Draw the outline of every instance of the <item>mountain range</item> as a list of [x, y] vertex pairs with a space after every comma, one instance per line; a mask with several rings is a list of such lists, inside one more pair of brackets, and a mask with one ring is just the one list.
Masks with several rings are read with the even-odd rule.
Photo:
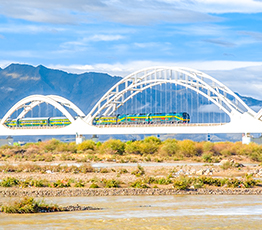
[[28, 65], [12, 64], [4, 69], [0, 69], [0, 96], [1, 94], [0, 103], [0, 117], [3, 117], [6, 112], [17, 102], [25, 97], [36, 94], [49, 95], [59, 95], [71, 101], [75, 104], [86, 114], [92, 108], [99, 98], [117, 82], [122, 78], [118, 77], [112, 77], [107, 74], [101, 73], [93, 73], [73, 74], [62, 71], [47, 68], [41, 65], [35, 67]]

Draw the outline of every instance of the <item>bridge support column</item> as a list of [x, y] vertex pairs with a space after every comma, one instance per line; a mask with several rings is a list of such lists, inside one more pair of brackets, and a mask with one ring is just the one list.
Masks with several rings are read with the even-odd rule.
[[242, 144], [249, 144], [251, 141], [251, 137], [249, 133], [246, 133], [242, 135]]
[[76, 144], [81, 144], [82, 143], [84, 139], [83, 135], [76, 133]]

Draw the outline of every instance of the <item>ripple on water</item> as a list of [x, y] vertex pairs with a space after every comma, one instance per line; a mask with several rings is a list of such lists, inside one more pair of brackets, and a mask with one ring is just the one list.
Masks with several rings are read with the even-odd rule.
[[[21, 215], [13, 214], [15, 215], [0, 214], [0, 229], [75, 229], [81, 228], [84, 229], [225, 229], [259, 229], [260, 224], [262, 217], [262, 196], [207, 196], [209, 195], [193, 196], [187, 195], [185, 196], [143, 196], [121, 197], [94, 197], [46, 198], [45, 201], [55, 203], [62, 205], [73, 204], [87, 205], [104, 208], [103, 210], [74, 212]], [[0, 202], [4, 202], [4, 198], [0, 198]]]

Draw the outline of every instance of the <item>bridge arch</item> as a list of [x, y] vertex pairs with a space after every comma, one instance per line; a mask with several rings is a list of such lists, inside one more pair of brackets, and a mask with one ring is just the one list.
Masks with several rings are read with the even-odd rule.
[[35, 107], [43, 103], [47, 103], [51, 105], [57, 109], [61, 112], [72, 122], [75, 120], [73, 116], [64, 108], [64, 106], [69, 108], [75, 111], [78, 116], [84, 117], [85, 115], [77, 106], [68, 100], [62, 97], [54, 95], [50, 95], [46, 96], [42, 95], [31, 95], [21, 100], [14, 105], [5, 115], [1, 121], [2, 126], [8, 118], [17, 110], [23, 108], [23, 110], [19, 115], [17, 118], [21, 119], [22, 118], [30, 111]]
[[[230, 118], [237, 114], [242, 114], [246, 112], [255, 117], [256, 113], [245, 104], [236, 94], [223, 84], [214, 78], [200, 71], [189, 68], [181, 67], [154, 67], [140, 70], [131, 74], [124, 78], [112, 87], [96, 104], [85, 119], [89, 124], [96, 116], [101, 114], [109, 117], [115, 111], [130, 99], [139, 93], [150, 87], [168, 83], [177, 84], [186, 87], [200, 94], [205, 97], [216, 105], [227, 114], [228, 114]], [[127, 93], [131, 91], [131, 95]]]

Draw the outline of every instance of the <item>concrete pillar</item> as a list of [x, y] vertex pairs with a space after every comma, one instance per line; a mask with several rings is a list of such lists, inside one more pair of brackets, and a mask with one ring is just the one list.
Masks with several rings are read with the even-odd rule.
[[82, 143], [84, 139], [83, 135], [76, 133], [76, 144], [78, 144]]
[[242, 144], [249, 144], [251, 141], [251, 137], [249, 133], [246, 133], [242, 135]]

